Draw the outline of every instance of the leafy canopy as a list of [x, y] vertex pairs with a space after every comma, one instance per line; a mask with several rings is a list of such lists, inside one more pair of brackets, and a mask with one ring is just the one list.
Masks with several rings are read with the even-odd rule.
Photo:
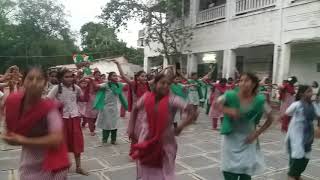
[[[118, 29], [121, 27], [127, 27], [128, 21], [133, 20], [138, 21], [143, 24], [147, 27], [145, 31], [145, 40], [147, 45], [151, 46], [152, 43], [157, 43], [161, 44], [161, 47], [155, 50], [157, 51], [169, 59], [171, 57], [179, 54], [189, 46], [188, 42], [192, 37], [192, 35], [190, 27], [186, 27], [183, 20], [184, 16], [184, 1], [178, 0], [155, 0], [151, 1], [139, 0], [112, 0], [108, 3], [107, 3], [100, 17], [104, 23], [113, 28]], [[178, 28], [173, 26], [173, 23], [178, 22], [176, 21], [180, 22]]]

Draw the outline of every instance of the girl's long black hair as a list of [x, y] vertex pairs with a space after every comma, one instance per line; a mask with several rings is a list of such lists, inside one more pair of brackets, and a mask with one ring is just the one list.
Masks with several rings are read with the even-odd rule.
[[[140, 75], [146, 72], [144, 71], [138, 71], [134, 76], [134, 83], [135, 81], [134, 85], [135, 85], [134, 89], [133, 89], [135, 94], [136, 94], [138, 86], [138, 80], [137, 80]], [[150, 87], [148, 81], [146, 82], [147, 84], [148, 89], [150, 92]]]
[[252, 94], [257, 94], [257, 91], [259, 87], [259, 79], [254, 73], [248, 72], [243, 73], [241, 76], [245, 76], [244, 75], [248, 77], [252, 82], [254, 85], [254, 87], [252, 91]]
[[298, 101], [302, 99], [302, 95], [310, 88], [312, 88], [310, 86], [306, 85], [300, 85], [298, 89], [298, 91], [296, 95], [296, 101]]

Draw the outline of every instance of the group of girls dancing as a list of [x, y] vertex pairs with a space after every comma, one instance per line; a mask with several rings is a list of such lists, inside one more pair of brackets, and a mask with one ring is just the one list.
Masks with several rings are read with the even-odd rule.
[[[99, 70], [95, 69], [92, 76], [84, 76], [81, 71], [75, 73], [67, 69], [46, 73], [41, 68], [35, 67], [29, 69], [21, 80], [21, 90], [9, 94], [4, 103], [5, 112], [6, 132], [2, 135], [2, 139], [11, 145], [22, 146], [21, 157], [19, 171], [21, 180], [66, 180], [70, 164], [67, 152], [74, 153], [76, 172], [83, 175], [89, 175], [81, 166], [81, 154], [84, 150], [84, 140], [82, 129], [88, 124], [91, 136], [95, 136], [96, 126], [102, 130], [102, 143], [108, 143], [110, 136], [110, 144], [117, 145], [118, 120], [125, 114], [119, 111], [118, 101], [122, 109], [131, 112], [127, 132], [131, 141], [130, 152], [130, 157], [137, 162], [137, 180], [175, 180], [175, 161], [177, 153], [177, 143], [175, 137], [182, 133], [184, 128], [196, 121], [199, 113], [198, 108], [207, 96], [210, 111], [209, 116], [212, 121], [212, 128], [220, 131], [223, 137], [221, 151], [222, 155], [221, 168], [225, 180], [250, 180], [252, 176], [264, 172], [264, 160], [259, 141], [259, 136], [267, 130], [273, 122], [272, 109], [270, 105], [270, 91], [267, 87], [271, 83], [266, 79], [260, 82], [256, 75], [249, 73], [244, 73], [236, 83], [232, 78], [211, 82], [208, 75], [198, 80], [197, 73], [193, 73], [189, 79], [178, 74], [174, 75], [173, 70], [169, 67], [148, 81], [146, 72], [141, 71], [136, 73], [133, 79], [126, 76], [118, 62], [114, 61], [120, 73], [120, 77], [114, 72], [109, 72], [106, 80]], [[314, 89], [317, 84], [310, 86], [300, 86], [296, 94], [294, 85], [298, 78], [292, 77], [281, 86], [280, 90], [281, 108], [282, 112], [281, 119], [285, 122], [281, 129], [287, 131], [286, 143], [289, 154], [289, 165], [288, 180], [299, 180], [309, 161], [312, 144], [315, 136], [320, 136], [320, 130], [314, 128], [313, 121], [320, 116], [320, 110], [318, 106], [318, 95]], [[261, 126], [258, 126], [264, 114], [266, 119]], [[126, 85], [127, 97], [122, 94]], [[208, 97], [208, 89], [212, 90]]]

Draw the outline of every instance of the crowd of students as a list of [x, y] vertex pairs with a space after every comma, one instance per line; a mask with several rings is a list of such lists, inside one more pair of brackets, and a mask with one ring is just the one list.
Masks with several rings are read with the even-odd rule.
[[[175, 162], [177, 151], [177, 145], [175, 137], [179, 135], [186, 126], [196, 123], [199, 113], [199, 106], [205, 105], [212, 123], [212, 129], [220, 131], [223, 137], [221, 169], [226, 180], [250, 180], [253, 175], [263, 172], [264, 168], [264, 161], [258, 137], [270, 127], [273, 121], [273, 116], [271, 104], [272, 90], [272, 85], [268, 78], [259, 81], [258, 77], [251, 73], [244, 73], [236, 80], [223, 78], [218, 81], [211, 81], [209, 74], [199, 79], [197, 73], [192, 73], [189, 79], [175, 72], [171, 65], [152, 78], [147, 78], [147, 74], [143, 71], [138, 71], [132, 79], [123, 72], [120, 62], [114, 61], [120, 73], [109, 72], [107, 77], [97, 69], [93, 70], [92, 75], [85, 75], [81, 70], [73, 71], [66, 69], [45, 71], [38, 67], [34, 67], [22, 74], [17, 66], [10, 67], [5, 74], [0, 77], [0, 87], [9, 87], [9, 95], [5, 98], [3, 107], [5, 116], [6, 132], [2, 134], [2, 139], [11, 145], [22, 146], [21, 158], [19, 171], [21, 180], [59, 180], [66, 179], [70, 162], [68, 158], [68, 153], [74, 153], [76, 172], [83, 175], [89, 175], [81, 166], [81, 155], [84, 150], [84, 139], [82, 130], [88, 124], [91, 137], [96, 135], [96, 126], [102, 130], [102, 142], [106, 143], [117, 144], [118, 123], [121, 117], [125, 116], [126, 111], [131, 112], [127, 130], [128, 136], [131, 141], [129, 157], [136, 161], [137, 171], [137, 180], [175, 180]], [[315, 81], [312, 86], [300, 85], [298, 89], [294, 86], [298, 81], [296, 77], [291, 77], [279, 87], [279, 98], [281, 102], [280, 112], [281, 130], [287, 133], [286, 140], [289, 156], [289, 166], [288, 179], [293, 180], [298, 180], [308, 164], [312, 145], [315, 136], [320, 136], [320, 129], [315, 129], [313, 121], [320, 117], [319, 88]], [[264, 115], [266, 119], [261, 126], [260, 121]], [[0, 95], [1, 99], [4, 95], [2, 89]]]

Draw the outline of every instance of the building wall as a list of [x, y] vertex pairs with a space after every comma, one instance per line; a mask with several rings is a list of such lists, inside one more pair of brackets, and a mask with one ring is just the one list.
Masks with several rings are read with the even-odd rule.
[[273, 56], [273, 45], [266, 45], [268, 46], [263, 46], [248, 48], [240, 49], [236, 50], [236, 55], [238, 56], [242, 56], [243, 58], [243, 71], [246, 72], [251, 72], [255, 73], [261, 78], [265, 77], [269, 77], [272, 72]]
[[295, 6], [291, 4], [287, 1], [287, 2], [283, 11], [283, 34], [282, 39], [284, 43], [295, 41], [299, 41], [315, 39], [320, 39], [320, 0], [301, 0], [297, 2]]
[[[316, 78], [318, 73], [312, 72], [308, 72], [307, 69], [314, 66], [317, 58], [305, 56], [306, 52], [302, 52], [298, 56], [292, 49], [292, 56], [288, 56], [291, 52], [286, 46], [287, 45], [316, 41], [320, 42], [320, 0], [298, 0], [294, 3], [290, 0], [278, 0], [276, 7], [266, 9], [238, 16], [235, 15], [235, 0], [227, 0], [226, 18], [221, 20], [198, 26], [194, 23], [200, 7], [195, 3], [200, 0], [192, 0], [189, 18], [192, 26], [194, 27], [193, 32], [193, 38], [190, 44], [189, 58], [188, 63], [191, 67], [195, 67], [193, 60], [196, 61], [196, 57], [190, 54], [205, 53], [215, 51], [236, 50], [238, 49], [249, 48], [249, 50], [253, 47], [267, 45], [275, 45], [275, 50], [268, 50], [267, 58], [272, 59], [273, 56], [275, 60], [273, 66], [275, 82], [280, 82], [291, 74], [304, 75], [304, 77]], [[261, 69], [265, 66], [271, 66], [270, 63], [260, 63], [255, 65], [248, 63], [251, 69]], [[311, 63], [307, 65], [302, 65], [298, 59], [304, 59]], [[155, 54], [150, 51], [145, 51], [147, 56], [152, 56]], [[256, 51], [249, 52], [250, 55]], [[230, 62], [226, 62], [228, 67]]]
[[232, 19], [228, 22], [227, 21], [223, 21], [219, 23], [207, 26], [196, 28], [194, 31], [194, 35], [193, 39], [191, 43], [191, 48], [192, 52], [197, 53], [202, 52], [223, 50], [228, 48], [235, 49], [240, 47], [269, 44], [275, 42], [274, 31], [273, 31], [279, 20], [273, 17], [277, 17], [278, 11], [277, 10], [256, 14], [251, 16], [239, 17]]
[[320, 63], [320, 43], [315, 43], [317, 44], [303, 44], [297, 45], [292, 48], [292, 52], [290, 66], [290, 70], [289, 72], [290, 76], [297, 76], [300, 83], [305, 84], [305, 83], [309, 84], [313, 81], [317, 81], [320, 82], [320, 72], [317, 72], [317, 64]]

